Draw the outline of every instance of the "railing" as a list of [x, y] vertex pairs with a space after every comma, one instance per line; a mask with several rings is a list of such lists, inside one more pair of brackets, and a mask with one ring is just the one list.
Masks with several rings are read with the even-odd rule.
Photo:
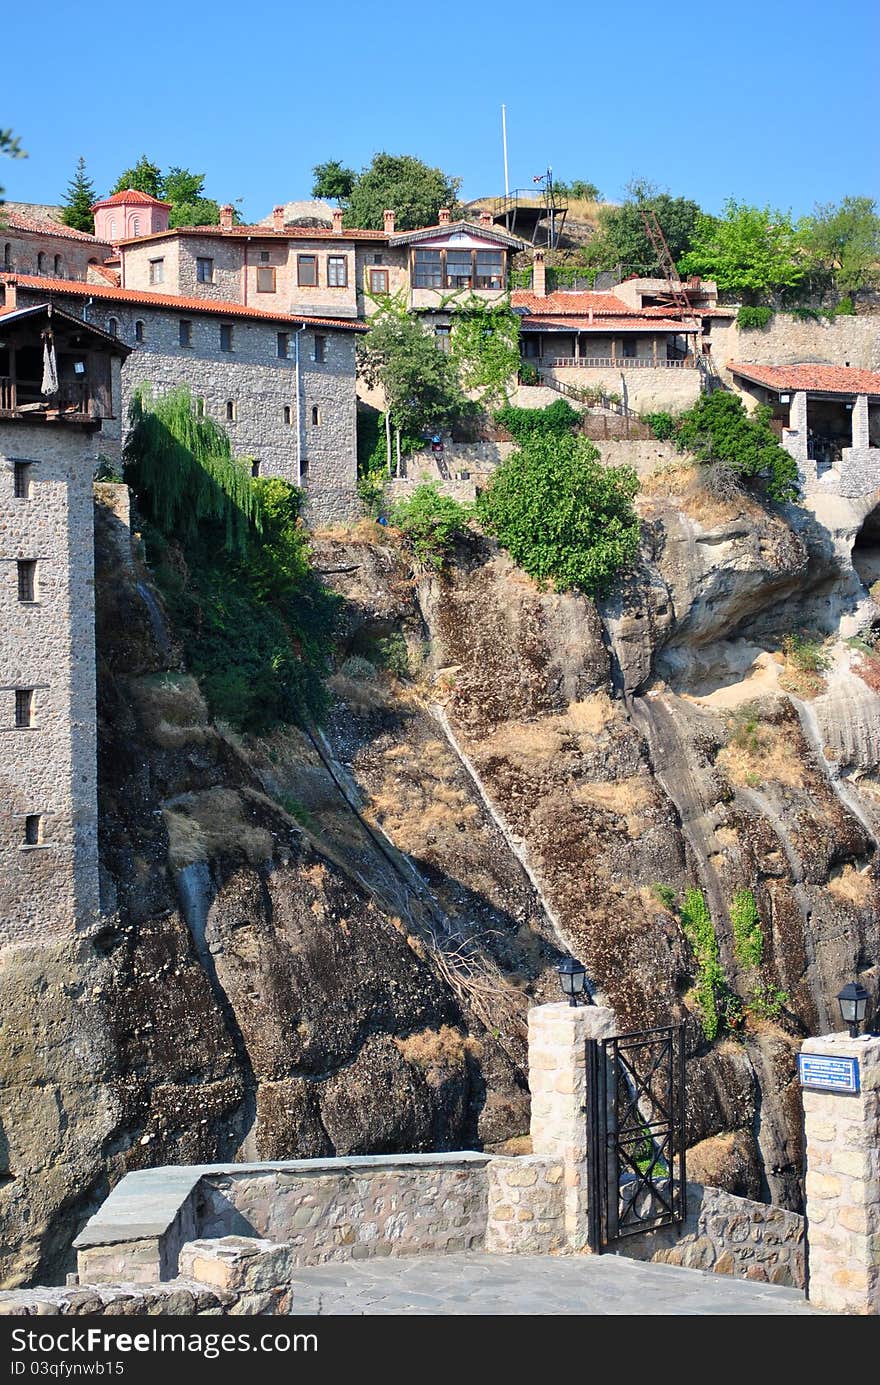
[[16, 387], [15, 382], [8, 378], [0, 377], [0, 412], [13, 412], [16, 407]]
[[552, 359], [551, 368], [573, 369], [611, 368], [617, 370], [626, 370], [636, 368], [696, 368], [693, 357], [679, 360], [644, 357], [625, 357], [619, 356], [614, 358], [608, 357], [601, 358], [577, 357]]
[[34, 382], [19, 381], [6, 377], [0, 377], [0, 413], [31, 417], [49, 416], [81, 419], [86, 418], [97, 420], [109, 416], [106, 400], [101, 398], [102, 392], [99, 387], [97, 395], [93, 395], [88, 382], [66, 381], [61, 384], [58, 394], [48, 399], [43, 396], [39, 386]]
[[608, 395], [594, 389], [585, 389], [573, 384], [555, 379], [541, 371], [536, 372], [538, 384], [551, 389], [591, 408], [600, 408], [628, 419], [639, 419], [640, 415], [617, 399], [613, 399]]

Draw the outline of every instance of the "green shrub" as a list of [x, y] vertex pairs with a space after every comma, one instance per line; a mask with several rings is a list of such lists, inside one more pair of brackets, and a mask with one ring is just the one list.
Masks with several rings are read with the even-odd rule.
[[754, 896], [751, 890], [745, 889], [737, 892], [734, 896], [730, 912], [734, 941], [734, 950], [736, 958], [742, 965], [757, 968], [762, 964], [765, 939]]
[[478, 514], [486, 530], [497, 537], [518, 565], [539, 581], [553, 581], [559, 590], [576, 588], [591, 596], [605, 591], [619, 572], [630, 566], [638, 552], [640, 528], [632, 503], [640, 483], [631, 467], [604, 467], [594, 444], [569, 432], [559, 435], [538, 430], [498, 468], [478, 502]]
[[539, 381], [539, 373], [536, 366], [530, 362], [523, 360], [520, 364], [518, 370], [518, 375], [520, 383], [524, 385], [531, 386], [537, 385]]
[[854, 315], [855, 310], [852, 298], [847, 295], [840, 300], [835, 307], [834, 312], [835, 316], [845, 316]]
[[439, 570], [451, 552], [456, 539], [466, 528], [472, 512], [470, 507], [440, 493], [435, 483], [419, 485], [409, 498], [396, 503], [390, 513], [391, 523], [401, 530], [417, 559]]
[[405, 637], [397, 630], [387, 636], [380, 638], [376, 643], [375, 647], [377, 659], [381, 666], [390, 670], [399, 678], [406, 678], [411, 674], [409, 653]]
[[758, 982], [750, 994], [747, 1004], [748, 1011], [757, 1018], [776, 1019], [790, 1000], [787, 992], [770, 983]]
[[676, 421], [670, 413], [662, 411], [646, 415], [645, 420], [657, 440], [667, 440], [673, 437], [676, 431]]
[[580, 413], [564, 398], [560, 397], [552, 404], [540, 409], [523, 408], [507, 406], [494, 413], [494, 422], [511, 434], [515, 441], [521, 445], [534, 436], [560, 436], [572, 432], [580, 420]]
[[721, 966], [718, 940], [702, 890], [690, 887], [686, 892], [680, 915], [683, 929], [693, 951], [697, 964], [694, 992], [705, 1036], [710, 1042], [717, 1037], [723, 1017], [719, 1001], [728, 993]]
[[373, 662], [361, 655], [349, 655], [340, 666], [339, 672], [346, 677], [356, 681], [376, 682], [377, 670]]
[[734, 747], [752, 756], [758, 755], [763, 751], [766, 739], [760, 710], [754, 703], [747, 703], [733, 711], [729, 723], [729, 744]]
[[774, 310], [767, 306], [754, 306], [744, 305], [739, 308], [737, 315], [737, 323], [743, 330], [762, 329], [767, 326], [774, 314]]
[[787, 634], [782, 641], [782, 649], [787, 661], [791, 663], [798, 672], [810, 674], [821, 674], [828, 668], [830, 660], [823, 647], [822, 642], [802, 632]]
[[761, 406], [750, 416], [737, 396], [725, 390], [716, 390], [712, 394], [702, 395], [695, 405], [680, 417], [676, 440], [679, 449], [692, 452], [703, 465], [711, 469], [725, 468], [739, 480], [758, 482], [770, 499], [781, 501], [794, 499], [798, 492], [797, 463], [780, 445], [769, 424], [771, 412], [767, 406]]
[[660, 903], [666, 908], [670, 910], [674, 909], [676, 901], [676, 892], [673, 887], [656, 881], [652, 886], [652, 891]]

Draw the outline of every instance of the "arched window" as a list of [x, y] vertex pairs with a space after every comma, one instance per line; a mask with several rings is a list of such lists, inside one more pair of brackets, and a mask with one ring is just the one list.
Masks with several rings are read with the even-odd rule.
[[236, 408], [235, 401], [229, 399], [226, 403], [226, 421], [235, 421], [236, 415]]
[[4, 247], [4, 269], [12, 269], [12, 248], [10, 243], [6, 243]]
[[141, 234], [140, 229], [140, 218], [136, 216], [133, 218], [132, 225], [132, 232], [133, 236], [138, 236]]
[[197, 417], [201, 418], [205, 416], [206, 410], [205, 400], [204, 397], [198, 397], [196, 403], [196, 411]]
[[311, 420], [313, 426], [319, 426], [321, 422], [320, 407], [317, 405], [313, 405], [311, 411]]
[[111, 241], [115, 238], [116, 226], [115, 218], [111, 217], [107, 224], [107, 228], [108, 236]]
[[37, 261], [37, 267], [38, 273], [42, 273], [45, 267], [45, 255], [43, 251], [38, 252]]
[[54, 260], [54, 273], [56, 277], [60, 277], [62, 273], [62, 257], [59, 255], [55, 255]]
[[144, 342], [145, 338], [145, 326], [143, 320], [136, 320], [134, 325], [135, 341], [140, 344]]
[[114, 317], [110, 317], [108, 320], [107, 329], [110, 335], [114, 337], [118, 337], [118, 320]]
[[287, 405], [283, 407], [283, 420], [285, 425], [290, 425], [291, 421], [291, 407]]

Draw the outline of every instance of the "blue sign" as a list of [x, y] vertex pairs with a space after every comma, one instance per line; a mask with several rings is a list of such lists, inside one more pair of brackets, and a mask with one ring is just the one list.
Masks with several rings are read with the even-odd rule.
[[800, 1053], [797, 1057], [799, 1078], [801, 1087], [816, 1090], [834, 1091], [846, 1094], [858, 1094], [860, 1090], [858, 1059], [851, 1057], [835, 1057], [811, 1053]]

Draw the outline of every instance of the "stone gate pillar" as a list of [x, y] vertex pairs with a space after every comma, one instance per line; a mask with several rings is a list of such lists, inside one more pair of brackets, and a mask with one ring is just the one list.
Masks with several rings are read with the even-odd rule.
[[567, 1243], [576, 1250], [586, 1250], [588, 1239], [588, 1160], [586, 1040], [609, 1037], [617, 1032], [617, 1022], [613, 1009], [594, 1006], [573, 1007], [564, 1001], [535, 1007], [529, 1011], [529, 1083], [531, 1091], [531, 1133], [533, 1154], [557, 1157], [564, 1166], [565, 1231]]
[[[803, 1092], [806, 1150], [806, 1210], [810, 1300], [819, 1308], [854, 1314], [880, 1314], [880, 1037], [836, 1034], [805, 1040], [801, 1050], [801, 1081], [840, 1082], [838, 1089], [817, 1090], [806, 1087]], [[856, 1094], [846, 1091], [854, 1059]]]

